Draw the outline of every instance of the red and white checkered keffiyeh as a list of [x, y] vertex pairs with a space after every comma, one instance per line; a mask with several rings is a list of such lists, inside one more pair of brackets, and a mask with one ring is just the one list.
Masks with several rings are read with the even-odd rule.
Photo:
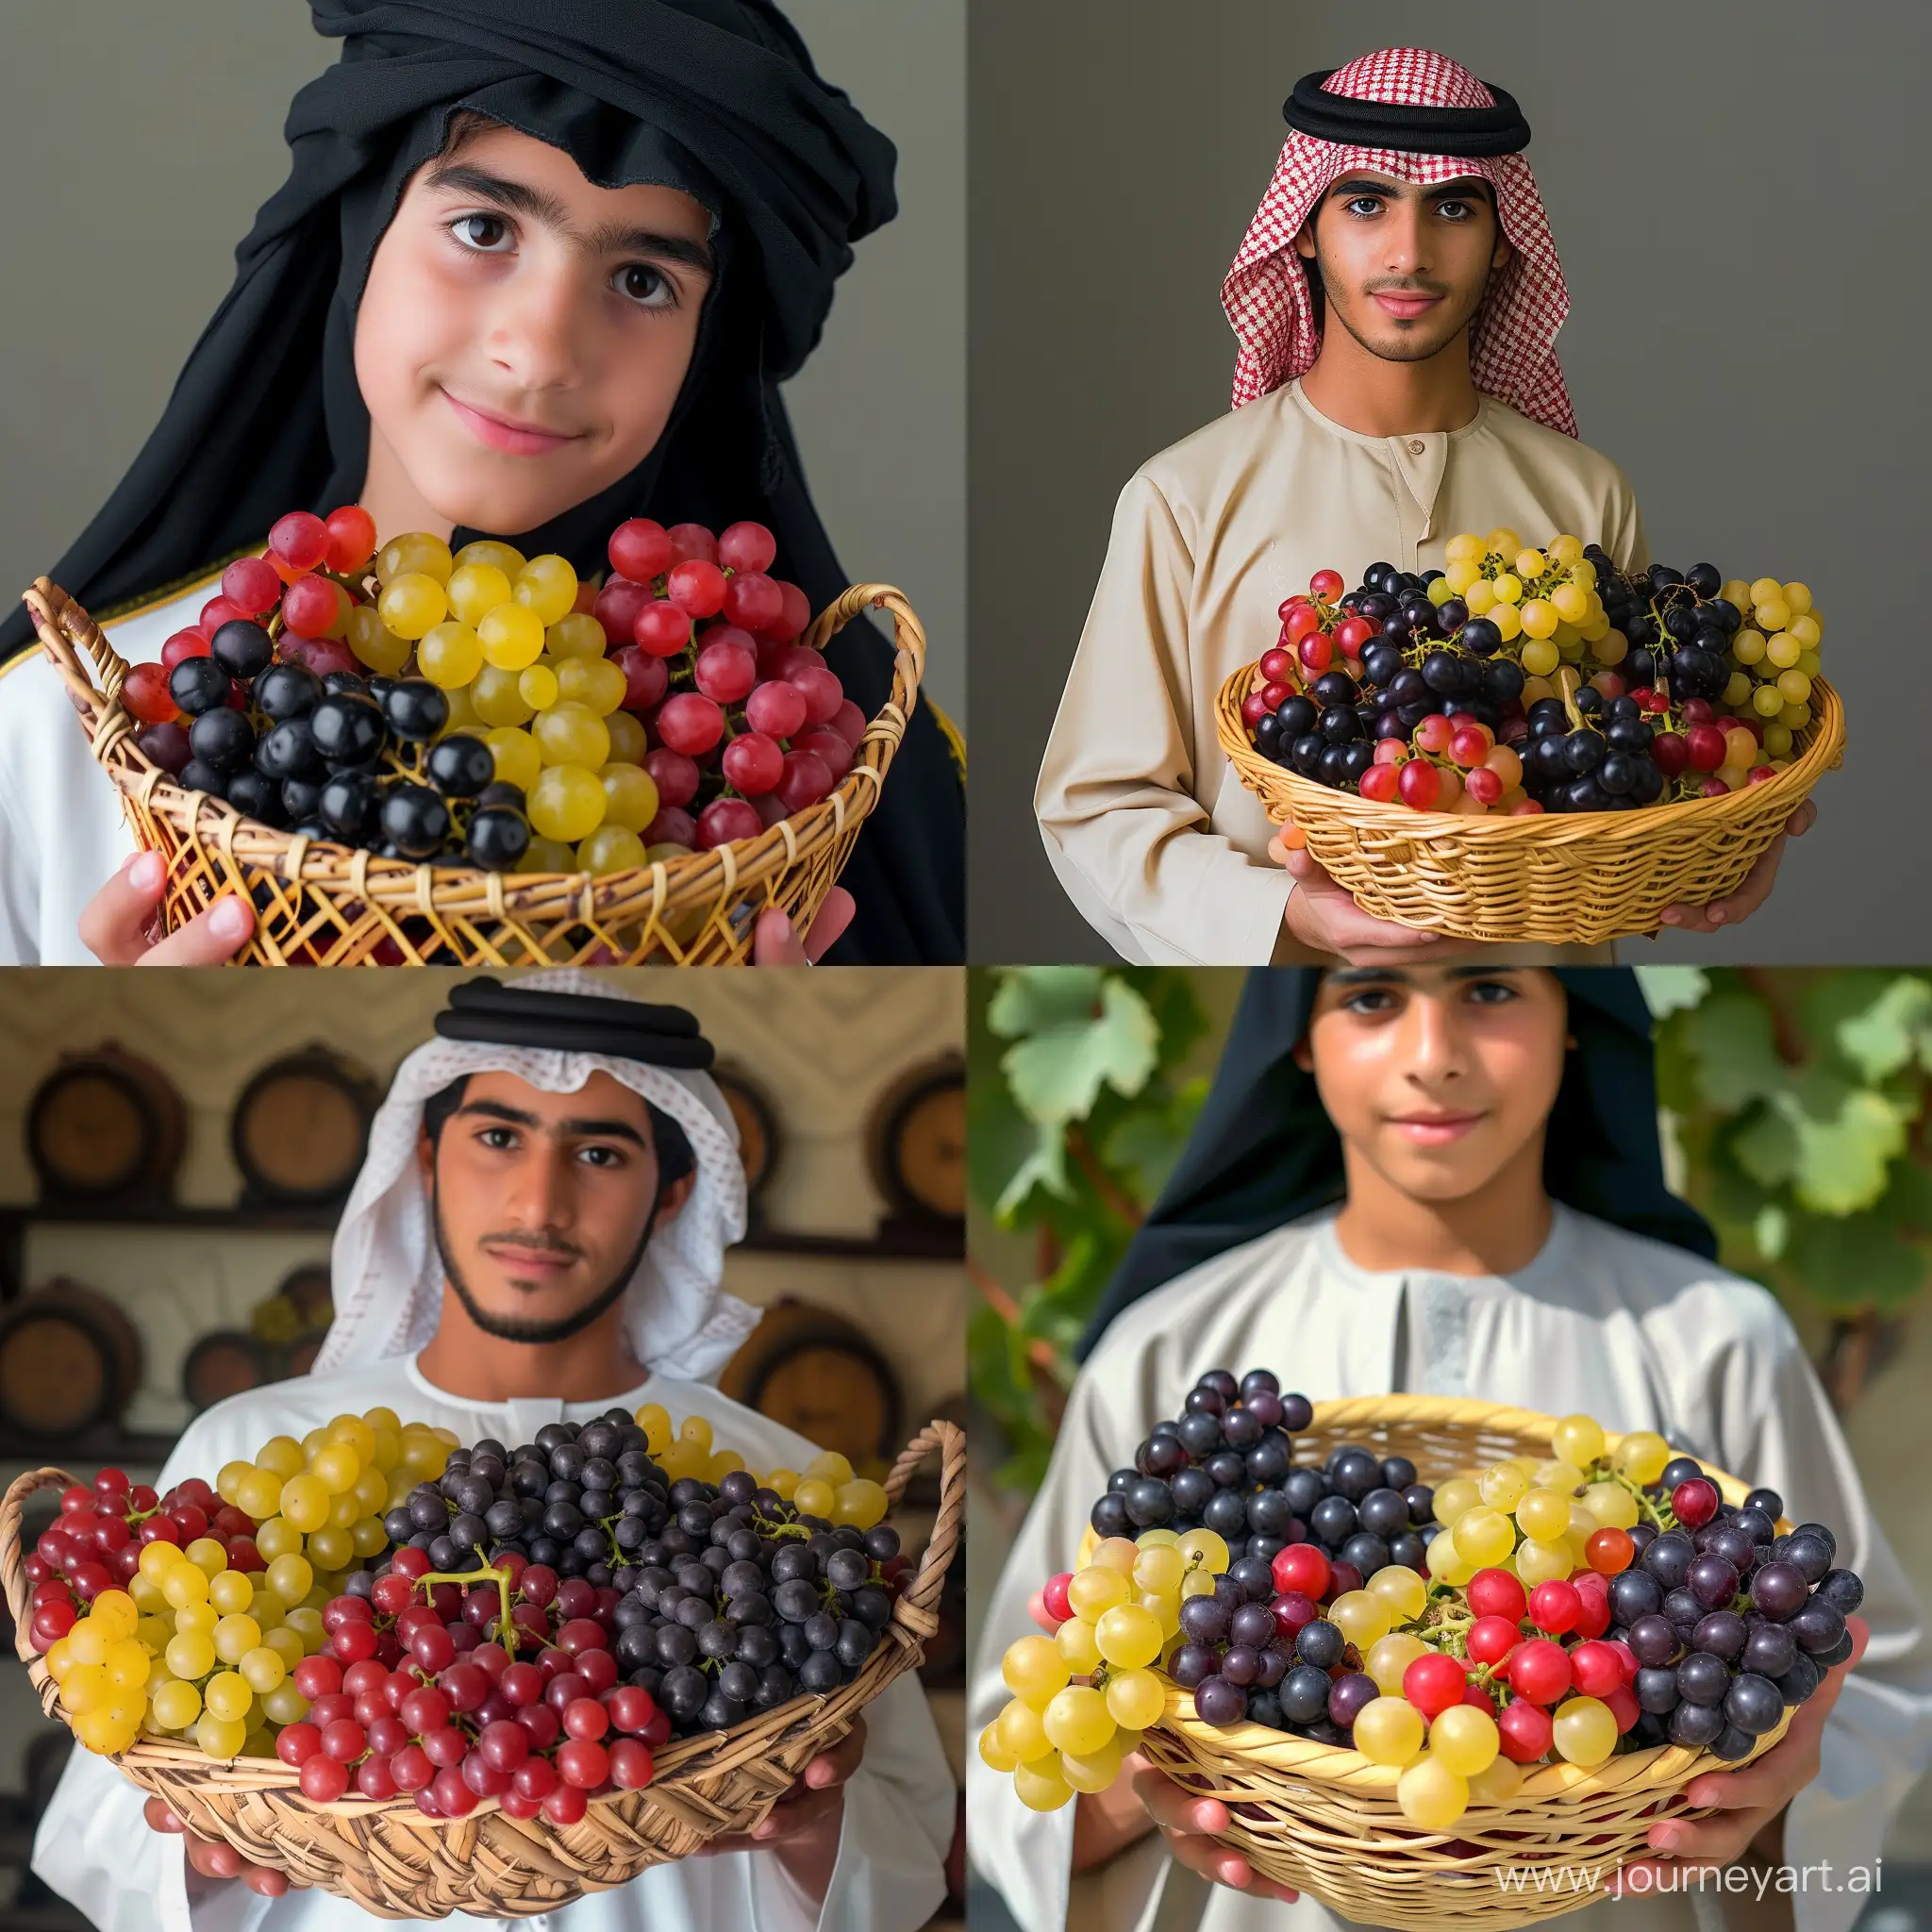
[[[1421, 185], [1477, 175], [1492, 184], [1503, 231], [1515, 250], [1509, 262], [1494, 275], [1472, 327], [1471, 362], [1476, 388], [1550, 427], [1574, 437], [1577, 424], [1553, 345], [1570, 307], [1566, 284], [1535, 179], [1522, 154], [1487, 158], [1448, 157], [1342, 145], [1291, 130], [1268, 190], [1223, 286], [1223, 306], [1241, 344], [1231, 405], [1238, 408], [1306, 373], [1321, 346], [1306, 271], [1293, 242], [1324, 192], [1348, 169], [1366, 169]], [[1491, 90], [1460, 64], [1429, 50], [1397, 47], [1362, 56], [1333, 74], [1324, 85], [1327, 92], [1393, 105], [1442, 108], [1494, 107]]]

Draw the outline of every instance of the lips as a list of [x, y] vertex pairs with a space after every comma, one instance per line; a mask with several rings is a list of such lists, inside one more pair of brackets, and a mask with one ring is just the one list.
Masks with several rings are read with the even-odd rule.
[[1373, 299], [1391, 319], [1411, 320], [1418, 318], [1439, 304], [1441, 298], [1438, 296], [1393, 291], [1383, 291], [1374, 294]]
[[1418, 1114], [1391, 1118], [1391, 1124], [1407, 1138], [1422, 1145], [1446, 1144], [1462, 1137], [1479, 1125], [1485, 1117], [1479, 1113], [1445, 1113], [1441, 1114]]
[[575, 1255], [541, 1248], [524, 1248], [513, 1245], [485, 1242], [485, 1250], [502, 1265], [508, 1268], [540, 1272], [563, 1272], [574, 1266], [577, 1258]]
[[458, 419], [484, 445], [505, 453], [527, 456], [546, 455], [577, 439], [575, 435], [557, 432], [508, 419], [465, 403], [445, 390], [442, 393]]

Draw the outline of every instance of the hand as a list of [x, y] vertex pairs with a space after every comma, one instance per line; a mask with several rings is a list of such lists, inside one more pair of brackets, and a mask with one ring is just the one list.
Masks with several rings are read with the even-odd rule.
[[[859, 1716], [842, 1740], [812, 1758], [768, 1815], [748, 1833], [729, 1834], [713, 1840], [701, 1849], [700, 1856], [748, 1850], [775, 1850], [786, 1856], [824, 1852], [824, 1875], [828, 1878], [842, 1816], [843, 1786], [862, 1761], [866, 1739], [865, 1721]], [[823, 1879], [815, 1890], [822, 1894]]]
[[816, 964], [850, 924], [857, 908], [852, 893], [834, 885], [808, 932], [800, 940], [789, 916], [780, 908], [769, 907], [759, 915], [755, 928], [752, 964], [759, 966], [803, 966]]
[[79, 932], [83, 942], [103, 964], [201, 966], [225, 963], [242, 948], [255, 929], [255, 913], [248, 901], [231, 892], [222, 896], [181, 929], [161, 939], [158, 915], [166, 879], [165, 862], [158, 852], [142, 852], [130, 858], [90, 902], [80, 916]]
[[1221, 1801], [1194, 1796], [1135, 1752], [1123, 1762], [1131, 1769], [1132, 1789], [1166, 1841], [1175, 1861], [1211, 1881], [1265, 1899], [1293, 1903], [1300, 1894], [1258, 1874], [1240, 1851], [1218, 1840], [1217, 1835], [1228, 1831], [1231, 1821], [1227, 1807]]
[[1684, 1795], [1692, 1806], [1717, 1807], [1717, 1815], [1705, 1820], [1669, 1819], [1650, 1825], [1647, 1843], [1660, 1857], [1624, 1864], [1611, 1883], [1612, 1893], [1621, 1896], [1635, 1873], [1643, 1872], [1649, 1890], [1659, 1890], [1661, 1874], [1673, 1873], [1672, 1885], [1682, 1890], [1739, 1859], [1764, 1830], [1778, 1821], [1791, 1799], [1819, 1774], [1822, 1732], [1848, 1673], [1857, 1664], [1869, 1642], [1869, 1624], [1854, 1615], [1846, 1620], [1854, 1642], [1851, 1657], [1830, 1671], [1822, 1686], [1797, 1709], [1782, 1740], [1740, 1771], [1706, 1774], [1691, 1781]]
[[1802, 837], [1815, 822], [1816, 808], [1807, 799], [1787, 823], [1784, 831], [1754, 863], [1736, 891], [1727, 896], [1701, 907], [1678, 904], [1666, 908], [1660, 916], [1663, 924], [1685, 931], [1707, 933], [1740, 923], [1761, 906], [1774, 886], [1787, 837]]
[[1440, 958], [1441, 935], [1374, 918], [1361, 910], [1350, 894], [1331, 878], [1306, 847], [1304, 835], [1291, 823], [1283, 825], [1267, 849], [1270, 857], [1285, 866], [1295, 881], [1284, 915], [1284, 924], [1294, 937], [1317, 951], [1339, 955], [1350, 964], [1397, 964], [1407, 960]]
[[[159, 1798], [148, 1798], [143, 1807], [143, 1818], [152, 1830], [183, 1836], [188, 1862], [192, 1872], [208, 1881], [239, 1878], [253, 1891], [270, 1898], [285, 1895], [293, 1882], [283, 1873], [250, 1863], [227, 1842], [209, 1840], [189, 1831], [179, 1817]], [[190, 1880], [190, 1896], [203, 1895], [209, 1888]]]

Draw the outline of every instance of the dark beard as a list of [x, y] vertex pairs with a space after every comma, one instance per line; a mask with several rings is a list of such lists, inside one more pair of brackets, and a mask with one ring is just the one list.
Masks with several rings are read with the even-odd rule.
[[455, 1263], [441, 1220], [439, 1191], [432, 1176], [431, 1206], [436, 1242], [445, 1277], [471, 1320], [478, 1328], [494, 1339], [533, 1346], [550, 1345], [570, 1339], [594, 1324], [620, 1300], [641, 1262], [653, 1232], [662, 1197], [661, 1184], [657, 1190], [640, 1239], [628, 1260], [609, 1282], [576, 1311], [551, 1321], [496, 1314], [481, 1306]]

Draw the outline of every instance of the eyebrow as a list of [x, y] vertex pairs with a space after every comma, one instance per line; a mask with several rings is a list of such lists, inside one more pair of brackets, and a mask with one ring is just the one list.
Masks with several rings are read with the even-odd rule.
[[554, 1123], [546, 1123], [534, 1113], [490, 1100], [467, 1101], [457, 1109], [458, 1116], [475, 1116], [565, 1137], [608, 1138], [627, 1141], [649, 1152], [649, 1144], [642, 1134], [627, 1122], [610, 1119], [569, 1118]]
[[[1437, 200], [1458, 199], [1477, 199], [1493, 202], [1490, 182], [1479, 176], [1471, 176], [1415, 188], [1421, 198]], [[1358, 175], [1344, 178], [1330, 187], [1329, 199], [1343, 199], [1368, 194], [1390, 198], [1413, 184], [1375, 179]]]
[[[1357, 991], [1372, 986], [1394, 985], [1412, 986], [1415, 982], [1407, 971], [1392, 967], [1332, 968], [1324, 974], [1324, 984]], [[1451, 981], [1513, 977], [1524, 969], [1517, 968], [1474, 965], [1463, 965], [1441, 969]]]
[[708, 243], [615, 222], [604, 224], [583, 235], [573, 225], [564, 204], [556, 196], [528, 184], [494, 175], [460, 161], [453, 161], [432, 170], [426, 185], [463, 193], [512, 212], [526, 215], [594, 254], [640, 254], [679, 263], [707, 274], [715, 274], [715, 257]]

